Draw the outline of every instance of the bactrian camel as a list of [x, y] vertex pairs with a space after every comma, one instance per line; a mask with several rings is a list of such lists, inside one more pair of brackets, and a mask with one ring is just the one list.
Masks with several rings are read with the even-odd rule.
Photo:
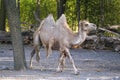
[[39, 39], [41, 39], [41, 41], [44, 47], [45, 47], [47, 54], [47, 58], [52, 52], [52, 46], [53, 48], [55, 44], [56, 46], [56, 42], [58, 46], [59, 44], [59, 46], [58, 50], [60, 51], [60, 55], [57, 71], [59, 72], [63, 71], [65, 63], [65, 59], [68, 58], [69, 58], [70, 61], [74, 69], [74, 73], [77, 74], [78, 74], [78, 71], [74, 63], [74, 61], [70, 53], [69, 49], [70, 47], [75, 45], [79, 45], [84, 42], [87, 36], [87, 34], [90, 30], [94, 30], [96, 29], [96, 25], [92, 23], [88, 23], [90, 22], [84, 20], [79, 22], [78, 32], [76, 33], [73, 32], [68, 25], [67, 22], [65, 15], [63, 13], [61, 16], [55, 23], [55, 21], [52, 15], [50, 14], [49, 16], [42, 21], [39, 27], [34, 34], [34, 48], [31, 54], [30, 65], [32, 68], [32, 58], [36, 52], [36, 60], [39, 61], [40, 57], [39, 41], [40, 41]]

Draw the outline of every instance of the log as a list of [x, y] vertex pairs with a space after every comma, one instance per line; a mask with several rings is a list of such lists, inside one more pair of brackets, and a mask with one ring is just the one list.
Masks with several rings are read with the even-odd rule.
[[107, 26], [111, 29], [116, 29], [116, 30], [120, 28], [120, 25], [109, 25]]
[[[22, 34], [24, 44], [31, 44], [33, 40], [33, 32], [31, 31], [23, 31]], [[0, 43], [11, 43], [11, 37], [9, 32], [1, 31], [0, 32]]]
[[106, 31], [116, 35], [119, 37], [120, 37], [120, 34], [109, 30], [107, 29], [101, 28], [97, 28], [103, 31]]
[[113, 49], [117, 52], [120, 53], [120, 45], [118, 45]]
[[9, 32], [1, 31], [0, 32], [0, 41], [1, 43], [5, 42], [6, 43], [11, 42], [10, 32], [9, 34]]
[[84, 43], [80, 46], [82, 46], [82, 48], [89, 49], [102, 49], [102, 50], [104, 49], [107, 50], [105, 49], [109, 50], [113, 50], [117, 52], [120, 52], [120, 38], [114, 37], [104, 37], [106, 36], [99, 37], [95, 35], [91, 36], [88, 36]]
[[6, 43], [11, 42], [11, 37], [10, 37], [2, 36], [4, 37], [0, 37], [0, 42], [3, 42], [1, 43], [5, 42]]

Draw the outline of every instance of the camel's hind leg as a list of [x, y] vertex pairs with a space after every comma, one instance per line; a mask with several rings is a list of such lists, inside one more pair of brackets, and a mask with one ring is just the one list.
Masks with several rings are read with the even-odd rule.
[[40, 50], [39, 46], [35, 46], [31, 53], [30, 64], [30, 68], [32, 68], [32, 60], [35, 53], [36, 53], [36, 61], [39, 62], [40, 58], [40, 52], [39, 48]]
[[52, 52], [52, 47], [54, 43], [54, 39], [52, 37], [49, 41], [47, 53], [47, 59], [49, 57]]
[[35, 49], [36, 57], [36, 61], [39, 62], [40, 58], [40, 47], [38, 46], [37, 45]]
[[65, 53], [61, 53], [60, 56], [59, 62], [57, 70], [57, 72], [62, 72], [64, 69], [65, 65], [65, 61], [66, 57]]
[[33, 49], [31, 53], [30, 64], [30, 68], [32, 68], [32, 60], [35, 53], [35, 49]]

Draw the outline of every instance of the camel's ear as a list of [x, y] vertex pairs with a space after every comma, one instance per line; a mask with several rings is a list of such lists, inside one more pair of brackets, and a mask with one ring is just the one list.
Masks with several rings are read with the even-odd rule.
[[79, 23], [79, 26], [83, 27], [81, 26], [83, 26], [83, 22], [81, 20]]
[[88, 24], [85, 24], [85, 26], [88, 26]]

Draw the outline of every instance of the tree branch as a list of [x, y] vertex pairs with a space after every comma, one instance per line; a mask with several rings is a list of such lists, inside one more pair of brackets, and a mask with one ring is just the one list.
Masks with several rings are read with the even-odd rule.
[[35, 11], [33, 13], [36, 20], [37, 21], [40, 23], [41, 21]]

